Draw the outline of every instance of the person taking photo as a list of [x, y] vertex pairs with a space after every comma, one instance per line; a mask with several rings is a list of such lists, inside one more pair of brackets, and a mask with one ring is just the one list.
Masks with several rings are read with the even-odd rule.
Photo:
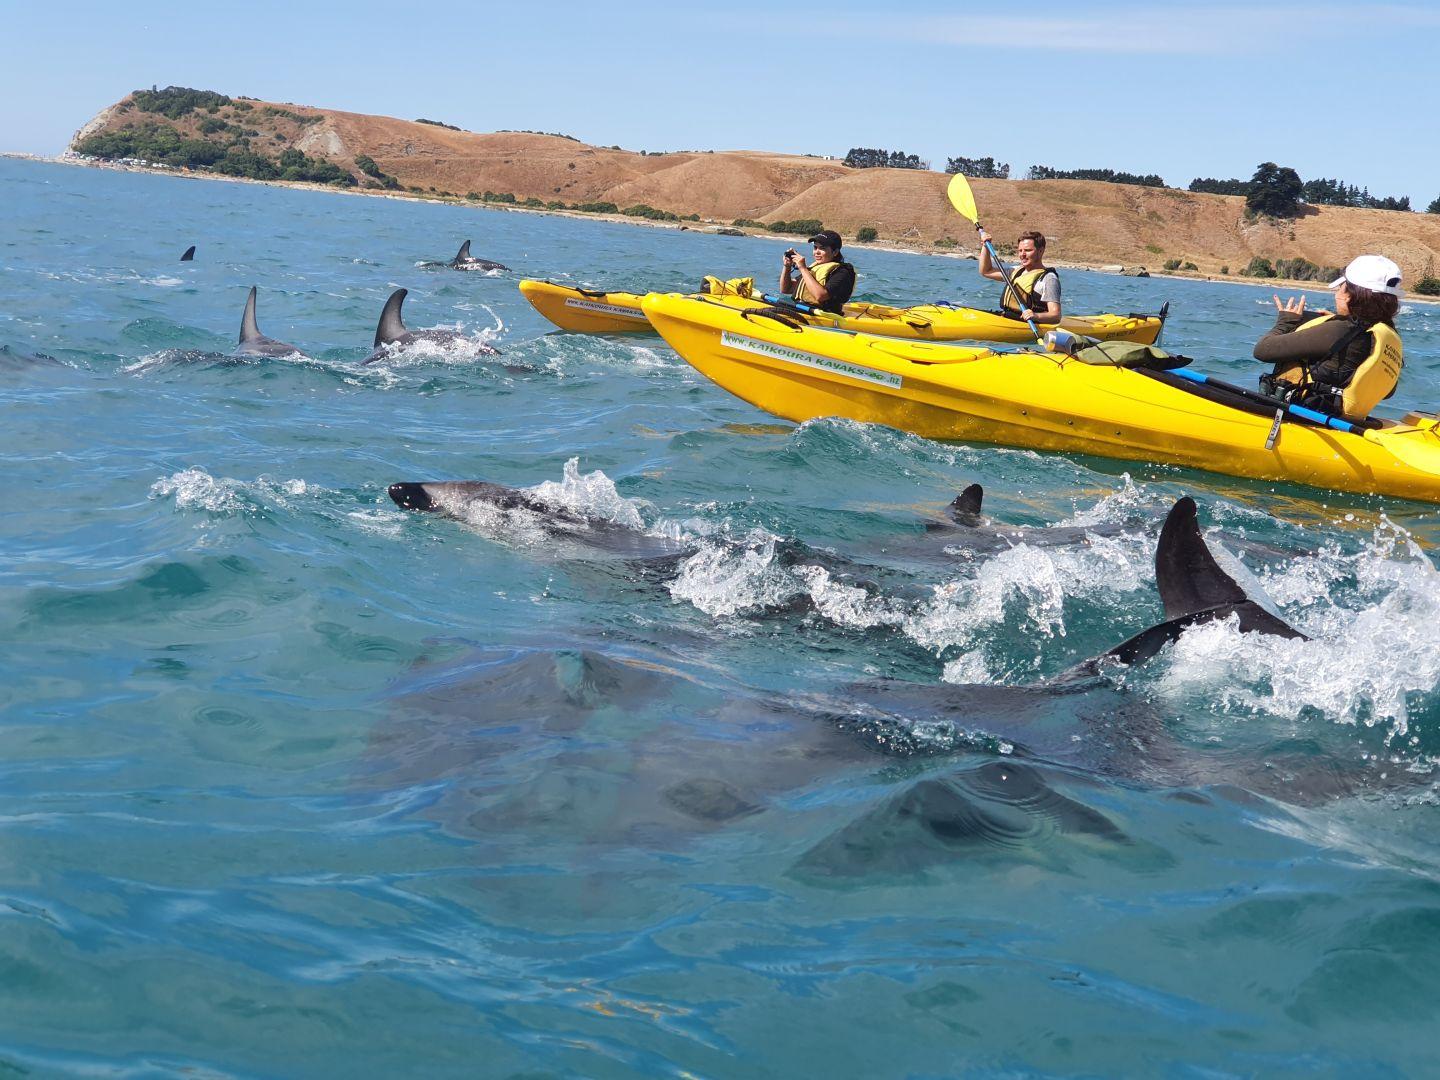
[[813, 254], [813, 264], [808, 264], [805, 257], [791, 248], [783, 254], [779, 286], [782, 293], [804, 303], [834, 314], [843, 314], [843, 306], [851, 299], [856, 283], [856, 272], [852, 265], [844, 261], [841, 252], [842, 240], [835, 230], [823, 230], [810, 238]]

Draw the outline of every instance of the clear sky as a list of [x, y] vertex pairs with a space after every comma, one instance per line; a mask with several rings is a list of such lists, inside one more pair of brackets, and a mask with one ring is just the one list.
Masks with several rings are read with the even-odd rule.
[[579, 3], [396, 2], [203, 4], [0, 0], [5, 29], [0, 78], [0, 150], [58, 153], [85, 119], [134, 88], [168, 84], [407, 118], [427, 117], [473, 130], [533, 129], [636, 150], [751, 149], [842, 155], [853, 146], [901, 149], [943, 169], [947, 156], [995, 156], [1021, 174], [1030, 164], [1157, 173], [1179, 188], [1197, 176], [1248, 178], [1262, 160], [1293, 166], [1303, 178], [1333, 177], [1383, 195], [1408, 195], [1419, 210], [1440, 194], [1440, 90], [1434, 78], [1440, 3], [1170, 3], [1079, 0], [1048, 5], [924, 0], [771, 4]]

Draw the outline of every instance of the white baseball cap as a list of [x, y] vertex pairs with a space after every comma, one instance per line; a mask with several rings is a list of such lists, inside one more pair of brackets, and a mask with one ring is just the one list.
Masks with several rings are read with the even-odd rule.
[[1345, 282], [1371, 291], [1401, 296], [1400, 286], [1402, 275], [1400, 267], [1387, 257], [1376, 255], [1361, 255], [1352, 260], [1346, 267], [1342, 276], [1331, 283], [1329, 287], [1335, 289]]

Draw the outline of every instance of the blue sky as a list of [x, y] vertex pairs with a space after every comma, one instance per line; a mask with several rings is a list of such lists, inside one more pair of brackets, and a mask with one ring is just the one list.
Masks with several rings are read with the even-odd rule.
[[0, 149], [55, 154], [90, 115], [135, 87], [172, 84], [407, 118], [428, 117], [481, 132], [503, 128], [553, 131], [632, 149], [751, 149], [843, 155], [852, 145], [900, 149], [942, 166], [949, 155], [994, 156], [1021, 171], [1030, 164], [1157, 173], [1180, 188], [1196, 176], [1248, 177], [1261, 160], [1291, 165], [1305, 178], [1332, 176], [1382, 195], [1408, 195], [1419, 210], [1440, 194], [1440, 125], [1433, 54], [1440, 37], [1440, 4], [1278, 3], [1258, 11], [1243, 3], [1066, 3], [1047, 6], [895, 0], [887, 4], [757, 5], [638, 2], [625, 5], [353, 2], [329, 5], [264, 1], [225, 6], [149, 3], [8, 3], [1, 87]]

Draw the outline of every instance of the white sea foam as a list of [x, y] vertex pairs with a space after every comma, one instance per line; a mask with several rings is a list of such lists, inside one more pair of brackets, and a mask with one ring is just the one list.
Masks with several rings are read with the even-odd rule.
[[784, 605], [798, 595], [802, 587], [795, 577], [775, 563], [775, 536], [756, 536], [754, 544], [738, 551], [732, 546], [709, 541], [701, 543], [697, 551], [680, 566], [677, 576], [669, 585], [669, 591], [676, 600], [687, 601], [703, 612], [714, 617], [729, 617], [752, 611]]
[[1176, 645], [1162, 683], [1174, 691], [1207, 691], [1223, 712], [1258, 712], [1294, 718], [1311, 709], [1341, 723], [1387, 724], [1389, 739], [1403, 738], [1409, 730], [1409, 700], [1412, 695], [1432, 693], [1440, 683], [1440, 637], [1433, 628], [1440, 623], [1440, 573], [1403, 530], [1383, 521], [1363, 550], [1349, 556], [1330, 546], [1314, 556], [1298, 558], [1260, 576], [1266, 592], [1282, 607], [1287, 621], [1312, 637], [1306, 641], [1237, 633], [1235, 622], [1203, 625], [1187, 632]]
[[562, 478], [560, 482], [546, 481], [527, 490], [538, 499], [550, 505], [566, 508], [588, 516], [607, 520], [628, 528], [644, 531], [645, 523], [641, 510], [649, 505], [642, 500], [627, 498], [619, 493], [612, 480], [601, 470], [582, 475], [579, 470], [579, 458], [568, 459], [563, 468]]
[[150, 489], [149, 498], [172, 498], [177, 509], [190, 510], [196, 509], [223, 516], [251, 512], [267, 506], [290, 506], [290, 499], [314, 495], [323, 491], [301, 479], [278, 480], [264, 476], [248, 481], [214, 477], [204, 470], [192, 467], [172, 474], [155, 482]]

